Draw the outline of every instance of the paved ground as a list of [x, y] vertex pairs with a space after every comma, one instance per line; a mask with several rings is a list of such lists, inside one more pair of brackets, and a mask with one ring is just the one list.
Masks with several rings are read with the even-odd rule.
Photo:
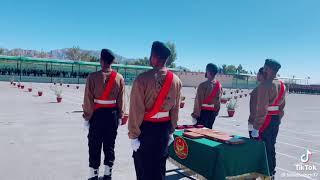
[[[81, 110], [84, 86], [80, 84], [80, 89], [76, 89], [74, 84], [70, 88], [64, 87], [62, 103], [57, 104], [53, 93], [49, 88], [49, 84], [33, 84], [33, 92], [29, 93], [26, 89], [22, 90], [11, 86], [8, 82], [0, 82], [0, 180], [76, 180], [85, 179], [87, 172], [87, 132], [83, 127], [81, 113], [75, 112]], [[278, 170], [277, 179], [320, 179], [320, 96], [298, 95], [289, 95], [287, 101], [286, 114], [282, 122], [278, 138], [277, 149]], [[135, 173], [132, 160], [130, 143], [127, 137], [127, 126], [119, 128], [116, 146], [116, 160], [114, 170], [114, 179], [119, 180], [135, 179]], [[239, 135], [247, 136], [247, 119], [249, 112], [248, 107], [249, 97], [239, 99], [239, 106], [234, 118], [227, 118], [226, 108], [223, 106], [214, 126], [216, 129]], [[183, 94], [187, 97], [185, 106], [180, 115], [180, 124], [190, 124], [191, 120], [189, 116], [192, 110], [195, 88], [183, 88]], [[307, 165], [315, 166], [318, 170], [297, 170], [296, 164], [300, 163], [300, 156], [305, 153], [307, 148], [313, 153]], [[171, 172], [167, 179], [185, 179]], [[37, 97], [36, 92], [38, 88], [44, 91], [43, 97]], [[168, 169], [176, 167], [168, 162]], [[303, 174], [313, 174], [307, 177]], [[27, 82], [26, 87], [31, 86]], [[299, 176], [295, 178], [290, 176]]]

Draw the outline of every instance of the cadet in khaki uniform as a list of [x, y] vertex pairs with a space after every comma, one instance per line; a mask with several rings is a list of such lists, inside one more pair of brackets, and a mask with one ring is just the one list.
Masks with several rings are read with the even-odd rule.
[[267, 59], [264, 66], [264, 70], [266, 77], [265, 81], [260, 84], [257, 89], [257, 98], [256, 111], [255, 118], [253, 124], [253, 128], [251, 135], [254, 138], [256, 138], [265, 142], [267, 154], [269, 169], [270, 173], [274, 176], [275, 175], [276, 159], [275, 145], [280, 123], [284, 113], [286, 88], [283, 82], [277, 79], [276, 80], [276, 75], [281, 66], [277, 61], [271, 59]]
[[[248, 121], [248, 125], [249, 137], [252, 138], [251, 134], [253, 129], [253, 124], [255, 116], [256, 111], [257, 97], [257, 86], [255, 89], [254, 88], [250, 94], [250, 113]], [[265, 73], [263, 71], [263, 67], [259, 69], [257, 76], [257, 81], [261, 83], [265, 80]]]
[[133, 150], [133, 155], [137, 179], [140, 180], [165, 180], [166, 164], [166, 160], [168, 156], [168, 147], [173, 141], [173, 133], [177, 125], [181, 92], [182, 84], [179, 78], [171, 72], [165, 67], [166, 62], [171, 53], [168, 47], [161, 42], [155, 41], [152, 46], [150, 59], [150, 63], [153, 69], [139, 75], [134, 82], [132, 87], [130, 105], [129, 120], [128, 122], [129, 136]]
[[215, 77], [218, 71], [218, 67], [214, 64], [209, 63], [206, 67], [206, 73], [205, 75], [208, 80], [200, 84], [197, 90], [197, 92], [194, 104], [194, 109], [192, 114], [191, 115], [195, 120], [197, 123], [211, 129], [218, 114], [220, 109], [220, 101], [222, 94], [222, 89], [221, 85], [219, 81], [215, 80]]
[[85, 120], [89, 125], [88, 141], [89, 151], [89, 158], [90, 176], [89, 180], [98, 180], [98, 171], [100, 164], [102, 146], [105, 157], [104, 162], [105, 168], [103, 180], [107, 180], [111, 179], [111, 174], [112, 168], [115, 158], [114, 151], [115, 141], [117, 134], [117, 129], [121, 118], [123, 118], [124, 112], [124, 93], [125, 87], [124, 80], [121, 74], [118, 73], [111, 69], [111, 65], [114, 61], [115, 57], [111, 51], [107, 49], [102, 49], [101, 54], [100, 62], [102, 70], [89, 74], [86, 84], [83, 108], [84, 112], [83, 116]]

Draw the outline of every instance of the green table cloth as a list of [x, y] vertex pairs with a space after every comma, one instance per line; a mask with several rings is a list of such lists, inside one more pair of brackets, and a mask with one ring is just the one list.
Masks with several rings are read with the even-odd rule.
[[265, 146], [263, 142], [240, 137], [245, 140], [245, 144], [231, 145], [222, 143], [207, 139], [206, 138], [194, 139], [183, 137], [183, 130], [177, 130], [174, 134], [175, 142], [172, 143], [169, 148], [169, 156], [174, 160], [186, 167], [206, 178], [212, 180], [223, 180], [230, 176], [236, 176], [248, 173], [258, 173], [269, 177], [269, 173], [267, 160]]

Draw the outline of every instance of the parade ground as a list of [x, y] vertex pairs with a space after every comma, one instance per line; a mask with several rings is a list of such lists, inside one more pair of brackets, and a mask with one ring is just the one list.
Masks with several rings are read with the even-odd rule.
[[[84, 84], [78, 90], [75, 85], [63, 85], [62, 102], [57, 104], [54, 93], [49, 86], [53, 84], [39, 83], [32, 83], [33, 92], [28, 92], [29, 83], [24, 83], [25, 89], [19, 89], [8, 82], [0, 82], [0, 180], [85, 180], [88, 173], [88, 162], [87, 129], [83, 127], [82, 106], [84, 90]], [[276, 145], [277, 157], [276, 179], [320, 179], [320, 96], [313, 95], [291, 94], [287, 96], [284, 119], [283, 117]], [[134, 180], [136, 175], [133, 163], [131, 146], [127, 134], [127, 125], [119, 127], [115, 150], [116, 158], [113, 170], [113, 180]], [[249, 97], [245, 97], [238, 100], [238, 107], [233, 118], [228, 117], [226, 108], [223, 104], [213, 128], [233, 134], [248, 137], [247, 122], [249, 114]], [[179, 124], [191, 124], [191, 115], [196, 88], [183, 88], [183, 94], [186, 98], [185, 108], [181, 109]], [[168, 180], [183, 179], [188, 179], [174, 172], [170, 172], [166, 175]], [[308, 162], [302, 163], [300, 157], [307, 153], [307, 149], [310, 153]], [[167, 170], [178, 168], [168, 161]], [[43, 91], [43, 96], [39, 97], [37, 93], [38, 89]], [[102, 165], [100, 169], [101, 175], [103, 171]]]

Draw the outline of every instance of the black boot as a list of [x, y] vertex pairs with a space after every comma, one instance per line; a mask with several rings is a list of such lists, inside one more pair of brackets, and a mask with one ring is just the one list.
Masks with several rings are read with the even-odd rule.
[[98, 179], [99, 173], [99, 169], [98, 168], [96, 169], [90, 168], [90, 176], [92, 177], [87, 180], [98, 180], [99, 178]]
[[104, 175], [102, 179], [103, 180], [111, 180], [112, 178], [112, 167], [111, 167], [107, 165], [105, 165], [105, 170]]
[[87, 180], [98, 180], [98, 176], [94, 176], [96, 177], [92, 177]]
[[110, 176], [104, 175], [102, 180], [112, 180], [111, 175]]

